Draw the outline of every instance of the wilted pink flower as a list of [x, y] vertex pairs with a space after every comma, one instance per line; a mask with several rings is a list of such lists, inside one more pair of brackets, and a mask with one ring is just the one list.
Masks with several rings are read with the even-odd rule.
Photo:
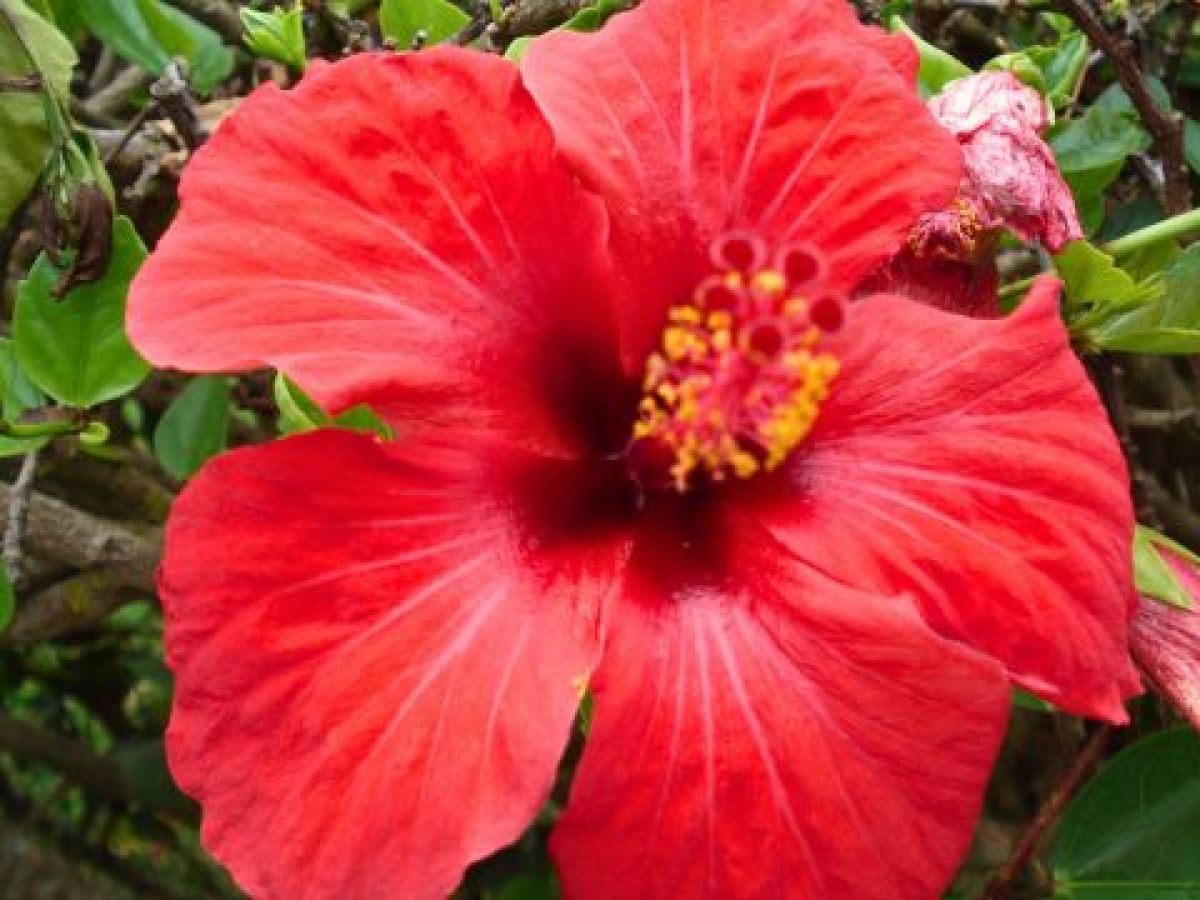
[[1144, 596], [1131, 624], [1130, 643], [1134, 659], [1155, 686], [1196, 729], [1200, 731], [1200, 571], [1192, 562], [1164, 547], [1158, 546], [1159, 553], [1174, 573], [1194, 604], [1190, 611]]
[[1057, 252], [1067, 243], [1083, 236], [1070, 190], [1059, 173], [1051, 148], [1041, 138], [1049, 123], [1045, 102], [1038, 92], [1020, 82], [1011, 72], [986, 72], [953, 82], [943, 93], [927, 104], [937, 120], [957, 138], [963, 152], [966, 170], [960, 195], [965, 220], [985, 232], [1007, 229], [1028, 243], [1038, 241], [1050, 251]]
[[995, 242], [1004, 229], [1031, 243], [1039, 242], [1052, 253], [1083, 236], [1070, 191], [1057, 169], [1052, 150], [1040, 137], [1049, 123], [1045, 102], [1039, 93], [1023, 84], [1011, 72], [987, 72], [954, 81], [927, 106], [942, 126], [957, 138], [964, 160], [964, 174], [957, 199], [948, 209], [925, 215], [914, 230], [907, 247], [869, 283], [872, 290], [885, 289], [902, 293], [936, 306], [970, 314], [988, 316], [998, 313], [997, 280], [994, 259]]

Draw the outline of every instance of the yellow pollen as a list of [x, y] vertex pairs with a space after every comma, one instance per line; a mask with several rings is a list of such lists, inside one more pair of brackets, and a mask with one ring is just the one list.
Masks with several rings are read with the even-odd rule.
[[743, 479], [778, 468], [810, 432], [839, 369], [838, 359], [818, 348], [826, 332], [813, 320], [814, 300], [791, 289], [783, 272], [768, 268], [747, 273], [730, 270], [706, 284], [728, 289], [716, 308], [705, 313], [705, 304], [713, 299], [701, 287], [691, 302], [674, 307], [662, 335], [661, 350], [648, 358], [633, 439], [655, 441], [671, 454], [669, 480], [679, 492], [687, 490], [701, 472], [716, 482], [732, 477]]

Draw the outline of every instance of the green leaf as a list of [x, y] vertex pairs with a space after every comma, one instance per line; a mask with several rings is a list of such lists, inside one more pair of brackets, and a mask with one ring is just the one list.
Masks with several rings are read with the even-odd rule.
[[1137, 110], [1119, 85], [1113, 85], [1105, 90], [1080, 116], [1057, 124], [1049, 138], [1061, 167], [1070, 172], [1080, 171], [1111, 164], [1147, 147], [1151, 139], [1141, 124]]
[[172, 58], [178, 55], [186, 60], [191, 84], [199, 93], [207, 93], [229, 74], [233, 65], [233, 52], [224, 45], [216, 32], [184, 13], [157, 0], [87, 0], [78, 10], [89, 30], [122, 57], [156, 75], [161, 75]]
[[207, 460], [225, 449], [230, 417], [230, 384], [227, 377], [210, 375], [193, 378], [167, 409], [154, 431], [153, 442], [155, 452], [161, 464], [174, 477], [183, 480], [195, 474]]
[[1061, 109], [1073, 101], [1076, 88], [1085, 70], [1088, 57], [1088, 46], [1086, 38], [1076, 31], [1053, 46], [1033, 45], [1022, 50], [997, 56], [984, 65], [986, 70], [1008, 70], [1014, 72], [1022, 81], [1043, 93], [1055, 109]]
[[1160, 547], [1170, 550], [1198, 565], [1200, 560], [1190, 551], [1158, 532], [1144, 526], [1138, 525], [1135, 532], [1133, 547], [1136, 586], [1139, 593], [1185, 610], [1194, 609], [1194, 600], [1160, 553]]
[[1079, 240], [1070, 244], [1054, 257], [1054, 265], [1064, 282], [1069, 313], [1095, 315], [1098, 309], [1100, 321], [1117, 310], [1127, 309], [1141, 301], [1147, 294], [1147, 290], [1116, 264], [1113, 257], [1086, 241]]
[[1200, 123], [1193, 119], [1189, 118], [1185, 120], [1184, 145], [1185, 156], [1188, 164], [1196, 174], [1200, 174]]
[[1012, 702], [1014, 707], [1042, 713], [1055, 713], [1059, 711], [1055, 706], [1035, 695], [1019, 687], [1015, 687], [1012, 691]]
[[0, 79], [18, 79], [36, 75], [41, 77], [50, 93], [42, 90], [0, 92], [0, 227], [4, 226], [32, 189], [41, 173], [51, 149], [53, 137], [47, 106], [51, 96], [65, 105], [69, 98], [71, 73], [76, 62], [74, 47], [56, 28], [27, 7], [21, 0], [0, 0]]
[[313, 430], [331, 424], [332, 420], [317, 404], [292, 381], [281, 373], [277, 373], [274, 382], [274, 398], [279, 411], [278, 426], [280, 433], [284, 435]]
[[372, 433], [385, 440], [390, 440], [394, 438], [394, 432], [370, 407], [364, 404], [360, 404], [349, 409], [336, 416], [333, 421], [333, 426], [363, 433]]
[[509, 45], [504, 54], [505, 58], [517, 63], [521, 61], [534, 39], [532, 36], [521, 36], [512, 41]]
[[1200, 898], [1200, 752], [1200, 737], [1185, 727], [1153, 735], [1130, 746], [1117, 755], [1088, 783], [1062, 817], [1053, 857], [1057, 896], [1088, 900], [1192, 900]]
[[45, 396], [20, 368], [12, 342], [9, 338], [0, 338], [0, 417], [7, 421], [14, 421], [20, 418], [23, 413], [45, 405]]
[[920, 62], [918, 77], [918, 89], [922, 96], [928, 98], [941, 92], [949, 82], [974, 74], [971, 69], [952, 55], [927, 42], [908, 26], [898, 15], [890, 19], [888, 25], [890, 31], [903, 33], [912, 40], [918, 51]]
[[405, 50], [412, 46], [418, 32], [424, 32], [426, 44], [434, 44], [445, 40], [463, 29], [470, 21], [470, 17], [447, 0], [383, 0], [380, 7], [379, 20], [384, 37], [393, 41], [398, 49]]
[[297, 72], [303, 72], [308, 62], [303, 24], [303, 8], [298, 4], [290, 11], [277, 8], [269, 13], [241, 7], [240, 13], [245, 33], [243, 39], [247, 46], [256, 56], [277, 61]]
[[16, 607], [16, 600], [14, 588], [8, 574], [6, 566], [0, 564], [0, 634], [7, 630], [13, 619]]
[[391, 440], [394, 436], [394, 431], [365, 404], [356, 405], [333, 418], [327, 413], [295, 383], [281, 373], [277, 373], [274, 385], [274, 396], [279, 413], [278, 428], [284, 435], [327, 427], [338, 427], [365, 433], [373, 433], [385, 440]]
[[54, 284], [63, 272], [44, 253], [38, 257], [27, 279], [19, 285], [13, 324], [14, 347], [22, 369], [37, 386], [60, 403], [85, 408], [122, 395], [142, 381], [150, 367], [132, 350], [124, 331], [125, 302], [130, 282], [147, 254], [131, 222], [123, 216], [114, 221], [112, 253], [104, 276], [98, 281], [77, 286], [60, 300], [53, 297]]
[[561, 894], [555, 874], [548, 870], [534, 872], [524, 872], [508, 880], [491, 895], [490, 900], [560, 900]]
[[1177, 256], [1159, 276], [1142, 283], [1158, 285], [1158, 289], [1135, 308], [1107, 318], [1094, 329], [1093, 338], [1100, 347], [1116, 351], [1167, 354], [1200, 354], [1200, 245], [1192, 245]]
[[628, 0], [596, 0], [596, 2], [580, 10], [561, 27], [571, 30], [583, 32], [592, 32], [600, 30], [611, 17], [630, 8]]
[[1127, 158], [1149, 146], [1151, 138], [1141, 125], [1135, 109], [1118, 87], [1108, 89], [1079, 117], [1060, 121], [1051, 128], [1048, 139], [1064, 177], [1072, 189], [1078, 206], [1082, 209], [1094, 209], [1100, 214], [1088, 216], [1089, 231], [1094, 231], [1103, 216], [1103, 194], [1118, 176]]
[[8, 458], [22, 456], [40, 449], [44, 447], [53, 440], [53, 436], [22, 437], [16, 437], [5, 435], [0, 435], [0, 458]]

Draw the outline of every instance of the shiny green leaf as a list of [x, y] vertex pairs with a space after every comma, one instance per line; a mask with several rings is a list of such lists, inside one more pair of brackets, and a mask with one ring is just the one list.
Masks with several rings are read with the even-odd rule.
[[0, 417], [7, 421], [15, 421], [25, 412], [45, 405], [45, 396], [21, 369], [11, 340], [7, 338], [0, 338]]
[[277, 61], [298, 72], [302, 72], [306, 66], [306, 45], [303, 27], [303, 8], [298, 3], [292, 10], [277, 8], [270, 12], [259, 11], [246, 8], [239, 9], [245, 33], [243, 39], [250, 51], [260, 57]]
[[1132, 745], [1108, 762], [1080, 793], [1063, 815], [1053, 855], [1056, 897], [1080, 900], [1200, 900], [1200, 761], [1200, 738], [1187, 727], [1153, 735]]
[[[44, 90], [35, 87], [30, 90], [7, 90], [0, 93], [0, 227], [4, 226], [35, 185], [50, 152], [53, 136], [48, 116], [50, 97]], [[73, 47], [55, 27], [34, 12], [20, 0], [0, 0], [0, 78], [8, 80], [33, 77], [42, 79], [57, 101], [65, 104], [69, 97], [70, 77], [77, 59]]]
[[584, 7], [561, 27], [571, 30], [585, 32], [592, 32], [600, 30], [609, 18], [628, 9], [631, 4], [626, 0], [597, 0], [592, 4]]
[[227, 377], [210, 375], [193, 378], [167, 409], [154, 431], [153, 442], [155, 452], [161, 464], [173, 476], [182, 480], [193, 476], [206, 461], [225, 449], [230, 419], [230, 383]]
[[1200, 245], [1192, 245], [1177, 256], [1161, 275], [1142, 283], [1158, 285], [1158, 290], [1134, 308], [1109, 317], [1094, 329], [1094, 339], [1103, 348], [1117, 351], [1166, 354], [1200, 354]]
[[393, 41], [398, 49], [406, 50], [413, 45], [418, 32], [424, 32], [426, 44], [435, 44], [445, 40], [463, 29], [470, 21], [470, 17], [455, 5], [445, 0], [383, 0], [380, 7], [379, 20], [384, 37]]
[[130, 282], [147, 254], [130, 220], [120, 216], [114, 223], [112, 254], [105, 275], [97, 281], [77, 286], [60, 300], [53, 295], [54, 285], [64, 271], [43, 254], [38, 257], [27, 279], [19, 286], [13, 325], [15, 353], [22, 369], [37, 386], [60, 403], [83, 408], [123, 395], [143, 380], [150, 367], [132, 350], [124, 331], [125, 304]]

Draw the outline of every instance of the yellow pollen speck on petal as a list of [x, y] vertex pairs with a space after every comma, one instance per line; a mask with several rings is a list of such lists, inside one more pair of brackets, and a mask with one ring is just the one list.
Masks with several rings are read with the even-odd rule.
[[[691, 302], [672, 308], [661, 341], [661, 351], [647, 358], [642, 398], [633, 430], [634, 440], [654, 440], [672, 456], [668, 472], [671, 484], [682, 493], [702, 475], [717, 483], [732, 478], [745, 479], [780, 466], [812, 430], [839, 369], [838, 358], [820, 348], [826, 332], [811, 319], [812, 301], [792, 291], [785, 276], [772, 268], [748, 272], [719, 272], [703, 284]], [[713, 296], [713, 283], [729, 288], [729, 295]]]

